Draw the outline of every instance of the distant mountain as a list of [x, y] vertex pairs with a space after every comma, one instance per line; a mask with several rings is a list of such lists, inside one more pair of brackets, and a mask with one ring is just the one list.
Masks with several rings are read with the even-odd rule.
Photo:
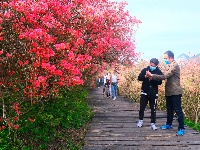
[[183, 60], [181, 61], [186, 60], [190, 59], [190, 57], [189, 56], [185, 54], [182, 54], [178, 56], [177, 59], [178, 60]]
[[198, 58], [200, 55], [200, 53], [191, 57], [189, 58]]
[[192, 56], [191, 57], [185, 54], [182, 54], [177, 57], [177, 61], [180, 62], [184, 61], [188, 61], [192, 59], [196, 60], [196, 62], [200, 62], [200, 59], [197, 57], [200, 57], [200, 52], [199, 54]]

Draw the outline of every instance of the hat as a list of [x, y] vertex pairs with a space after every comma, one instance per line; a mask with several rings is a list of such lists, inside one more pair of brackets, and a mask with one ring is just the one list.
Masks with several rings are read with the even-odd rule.
[[149, 61], [155, 64], [157, 66], [159, 63], [158, 59], [154, 58], [153, 58]]

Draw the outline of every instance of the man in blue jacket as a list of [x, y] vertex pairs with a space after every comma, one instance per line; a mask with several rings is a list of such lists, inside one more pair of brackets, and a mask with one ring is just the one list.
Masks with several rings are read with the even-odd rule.
[[138, 127], [142, 127], [143, 125], [143, 123], [144, 111], [149, 101], [149, 103], [151, 111], [151, 127], [153, 130], [157, 130], [157, 128], [155, 124], [156, 120], [156, 110], [157, 102], [156, 102], [158, 98], [158, 85], [160, 85], [162, 84], [162, 80], [150, 80], [146, 74], [147, 71], [152, 72], [150, 73], [155, 74], [162, 75], [162, 73], [160, 69], [158, 67], [159, 62], [158, 59], [154, 58], [153, 57], [150, 61], [150, 65], [146, 68], [143, 69], [139, 75], [138, 78], [139, 81], [143, 81], [142, 84], [141, 90], [140, 105], [139, 116], [139, 120], [137, 124]]

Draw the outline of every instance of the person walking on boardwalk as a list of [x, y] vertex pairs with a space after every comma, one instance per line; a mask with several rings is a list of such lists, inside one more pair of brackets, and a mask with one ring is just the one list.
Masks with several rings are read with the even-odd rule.
[[105, 93], [105, 85], [107, 78], [110, 82], [110, 77], [109, 73], [108, 73], [104, 75], [104, 79], [103, 92], [103, 96]]
[[103, 96], [105, 93], [105, 85], [107, 77], [107, 75], [104, 75], [103, 88]]
[[176, 134], [177, 136], [181, 136], [184, 135], [185, 131], [184, 124], [184, 116], [181, 105], [181, 101], [182, 93], [183, 93], [182, 88], [180, 85], [180, 68], [178, 64], [174, 59], [174, 53], [171, 51], [166, 51], [164, 54], [164, 59], [165, 63], [167, 66], [166, 73], [163, 74], [165, 75], [157, 75], [150, 73], [152, 72], [147, 71], [146, 76], [147, 76], [152, 80], [165, 80], [166, 78], [165, 93], [166, 101], [167, 117], [167, 121], [165, 125], [161, 126], [161, 129], [171, 129], [173, 120], [174, 112], [175, 111], [178, 118], [178, 124], [179, 122], [178, 130]]
[[100, 88], [101, 79], [102, 78], [98, 77], [97, 82], [97, 87]]
[[139, 119], [138, 123], [137, 124], [138, 127], [142, 127], [143, 126], [143, 122], [144, 112], [149, 100], [149, 102], [151, 111], [151, 127], [153, 130], [157, 130], [156, 124], [156, 110], [158, 95], [158, 85], [160, 85], [162, 84], [162, 80], [151, 80], [147, 77], [146, 72], [147, 71], [148, 71], [153, 74], [163, 75], [160, 69], [158, 67], [159, 62], [158, 59], [154, 58], [153, 57], [150, 61], [150, 65], [146, 68], [143, 69], [139, 75], [138, 78], [139, 81], [142, 81], [141, 93], [140, 102]]
[[105, 88], [105, 92], [108, 99], [110, 96], [110, 89], [109, 91], [110, 85], [110, 80], [108, 79], [106, 79]]
[[111, 95], [114, 101], [115, 99], [116, 101], [117, 89], [117, 74], [116, 76], [117, 72], [115, 69], [112, 74], [110, 76], [111, 90]]

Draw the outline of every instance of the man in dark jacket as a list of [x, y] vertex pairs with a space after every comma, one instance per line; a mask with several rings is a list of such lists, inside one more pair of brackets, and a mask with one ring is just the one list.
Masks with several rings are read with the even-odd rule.
[[141, 90], [140, 107], [139, 116], [139, 120], [137, 124], [138, 127], [142, 127], [143, 123], [144, 111], [149, 101], [151, 112], [151, 127], [153, 130], [157, 130], [157, 128], [155, 124], [156, 120], [156, 108], [157, 102], [156, 102], [158, 98], [158, 85], [160, 85], [162, 84], [162, 80], [151, 80], [147, 77], [146, 72], [148, 71], [154, 74], [162, 75], [162, 73], [160, 69], [158, 67], [159, 62], [158, 59], [154, 58], [153, 57], [150, 61], [150, 65], [146, 68], [143, 69], [139, 75], [138, 78], [139, 81], [143, 81], [142, 84]]

